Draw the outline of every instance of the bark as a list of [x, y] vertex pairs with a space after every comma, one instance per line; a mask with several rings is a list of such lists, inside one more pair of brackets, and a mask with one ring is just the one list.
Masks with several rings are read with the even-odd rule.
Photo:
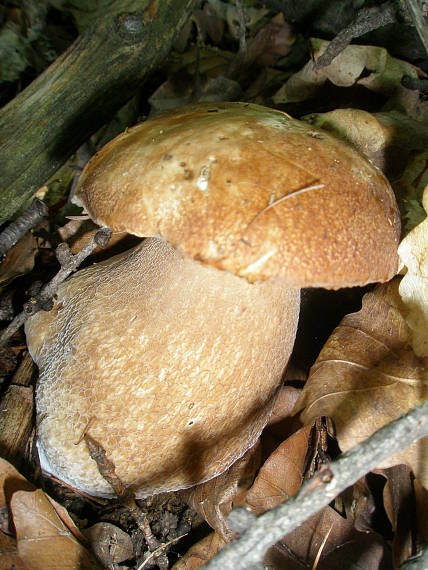
[[24, 466], [25, 452], [33, 424], [33, 389], [31, 385], [35, 370], [35, 366], [28, 352], [24, 357], [18, 369], [15, 373], [8, 388], [3, 395], [0, 404], [0, 456], [8, 460], [18, 467]]
[[112, 11], [102, 17], [75, 41], [72, 46], [22, 92], [0, 111], [0, 169], [1, 175], [0, 208], [0, 224], [9, 219], [58, 169], [80, 146], [84, 141], [107, 121], [115, 112], [131, 98], [143, 81], [166, 57], [177, 34], [188, 18], [197, 0], [119, 0], [114, 3]]

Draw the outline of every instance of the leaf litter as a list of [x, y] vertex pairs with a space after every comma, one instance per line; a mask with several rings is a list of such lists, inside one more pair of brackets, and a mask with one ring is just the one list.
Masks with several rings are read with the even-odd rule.
[[[399, 249], [404, 276], [365, 294], [361, 311], [347, 315], [331, 334], [312, 367], [304, 389], [301, 376], [293, 381], [291, 370], [287, 375], [288, 385], [281, 390], [272, 419], [258, 445], [223, 475], [182, 494], [196, 513], [180, 515], [173, 502], [183, 499], [160, 497], [146, 503], [154, 531], [165, 540], [175, 544], [168, 530], [206, 529], [203, 520], [216, 530], [192, 545], [173, 567], [193, 570], [211, 559], [234, 535], [226, 520], [232, 508], [241, 504], [258, 515], [295, 495], [314, 467], [349, 448], [426, 397], [428, 309], [427, 284], [427, 141], [427, 103], [417, 90], [409, 90], [402, 84], [405, 76], [416, 79], [426, 76], [415, 64], [392, 56], [383, 46], [349, 45], [325, 68], [315, 69], [305, 40], [282, 13], [244, 3], [245, 23], [239, 21], [239, 4], [210, 0], [203, 3], [183, 30], [165, 68], [167, 79], [153, 90], [149, 100], [152, 113], [174, 108], [193, 100], [246, 100], [277, 105], [292, 112], [296, 103], [310, 102], [312, 114], [304, 119], [349, 141], [388, 175], [399, 200], [406, 235]], [[387, 568], [401, 564], [427, 541], [428, 475], [427, 444], [424, 440], [405, 451], [336, 499], [332, 504], [281, 541], [266, 554], [265, 564], [273, 568]], [[45, 481], [68, 507], [73, 516], [4, 461], [0, 462], [0, 561], [19, 569], [119, 567], [122, 562], [141, 567], [145, 545], [130, 524], [126, 512], [116, 505], [91, 505], [72, 491]], [[15, 51], [3, 71], [2, 81], [19, 81], [31, 68], [40, 71], [67, 46], [56, 42], [45, 5], [33, 10], [32, 3], [6, 14], [6, 25], [0, 37], [0, 53]], [[49, 206], [58, 214], [55, 222], [56, 240], [71, 239], [77, 251], [94, 230], [80, 219], [67, 223], [65, 216], [78, 214], [66, 202], [73, 179], [73, 159], [48, 185]], [[25, 273], [43, 269], [43, 256], [55, 240], [50, 234], [41, 254], [40, 241], [29, 233], [1, 264], [1, 285], [7, 293], [10, 283], [27, 283]], [[89, 5], [86, 0], [74, 0], [71, 4], [56, 0], [52, 4], [82, 32], [111, 4], [106, 0]], [[138, 96], [92, 139], [95, 145], [102, 144], [138, 118]], [[358, 98], [350, 106], [347, 92], [356, 87], [381, 97], [374, 113], [361, 108]], [[340, 88], [345, 103], [324, 113], [321, 94], [330, 84]], [[312, 37], [309, 47], [315, 60], [325, 51], [328, 42]], [[37, 62], [34, 57], [40, 42], [56, 48]], [[320, 416], [329, 416], [328, 428], [324, 439], [318, 430]], [[239, 53], [243, 27], [246, 33], [246, 53]], [[26, 35], [21, 35], [20, 24], [27, 17], [30, 24]], [[70, 45], [75, 33], [64, 42]]]

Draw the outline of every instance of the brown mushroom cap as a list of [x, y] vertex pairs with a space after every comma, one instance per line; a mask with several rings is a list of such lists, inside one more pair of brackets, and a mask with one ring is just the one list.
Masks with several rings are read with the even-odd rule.
[[278, 111], [246, 103], [201, 104], [139, 125], [118, 136], [93, 157], [82, 174], [76, 198], [98, 224], [142, 236], [161, 236], [194, 258], [252, 281], [281, 275], [289, 284], [299, 287], [318, 286], [336, 288], [389, 280], [397, 270], [397, 248], [400, 232], [399, 215], [394, 195], [387, 180], [379, 170], [348, 145], [324, 132], [317, 130]]
[[60, 286], [53, 310], [37, 314], [25, 324], [29, 351], [41, 370], [36, 396], [38, 417], [38, 447], [42, 469], [78, 489], [93, 495], [112, 496], [112, 489], [99, 473], [95, 462], [91, 458], [83, 436], [87, 433], [103, 448], [121, 480], [140, 497], [191, 486], [220, 474], [254, 444], [268, 419], [282, 375], [293, 346], [299, 311], [299, 291], [270, 281], [253, 284], [231, 274], [202, 264], [182, 255], [163, 240], [153, 238], [125, 253], [81, 271]]

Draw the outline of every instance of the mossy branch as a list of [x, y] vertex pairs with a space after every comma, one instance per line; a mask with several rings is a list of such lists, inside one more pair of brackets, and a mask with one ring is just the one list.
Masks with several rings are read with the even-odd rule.
[[22, 92], [0, 111], [0, 169], [1, 173], [0, 206], [0, 223], [5, 222], [44, 184], [73, 153], [122, 106], [128, 101], [146, 78], [166, 57], [177, 34], [186, 21], [197, 1], [193, 0], [119, 0], [113, 3], [112, 11], [102, 17], [75, 41], [72, 46]]

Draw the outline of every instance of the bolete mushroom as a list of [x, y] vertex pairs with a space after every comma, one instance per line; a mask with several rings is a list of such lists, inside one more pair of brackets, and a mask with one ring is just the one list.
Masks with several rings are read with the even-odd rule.
[[121, 134], [92, 158], [81, 177], [76, 197], [97, 224], [149, 238], [127, 252], [77, 273], [60, 287], [53, 311], [38, 314], [25, 325], [29, 348], [41, 371], [37, 392], [38, 446], [43, 470], [92, 495], [110, 496], [112, 491], [89, 454], [83, 435], [88, 434], [103, 447], [123, 482], [141, 496], [188, 487], [219, 475], [254, 444], [268, 419], [294, 342], [299, 310], [299, 288], [313, 286], [336, 288], [389, 280], [396, 273], [399, 217], [393, 192], [381, 172], [349, 146], [278, 111], [244, 103], [200, 104], [144, 123]]

